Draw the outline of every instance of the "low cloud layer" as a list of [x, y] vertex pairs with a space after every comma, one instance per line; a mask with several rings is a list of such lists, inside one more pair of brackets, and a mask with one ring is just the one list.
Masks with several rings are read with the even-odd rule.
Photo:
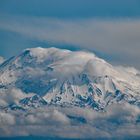
[[15, 112], [11, 113], [12, 114], [1, 112], [0, 113], [0, 136], [27, 136], [31, 135], [36, 136], [59, 137], [64, 138], [62, 137], [73, 138], [119, 138], [136, 137], [140, 137], [139, 130], [140, 132], [140, 126], [139, 121], [140, 111], [138, 107], [132, 106], [128, 104], [117, 104], [111, 106], [107, 108], [106, 112], [97, 112], [90, 109], [74, 108], [70, 108], [48, 107], [35, 109], [26, 113], [22, 112], [20, 115]]
[[[57, 44], [69, 44], [77, 47], [77, 48], [89, 50], [93, 51], [111, 62], [115, 64], [125, 64], [133, 66], [140, 68], [139, 62], [140, 42], [139, 38], [140, 38], [140, 19], [116, 19], [118, 20], [112, 19], [90, 19], [68, 20], [65, 19], [61, 20], [48, 18], [30, 17], [5, 17], [0, 20], [0, 29], [12, 32], [17, 33], [27, 38], [35, 41], [48, 42], [54, 42]], [[20, 44], [17, 46], [20, 47]]]

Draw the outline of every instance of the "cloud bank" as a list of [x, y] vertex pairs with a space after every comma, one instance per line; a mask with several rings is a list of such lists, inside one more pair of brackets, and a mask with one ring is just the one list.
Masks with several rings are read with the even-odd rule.
[[80, 49], [84, 49], [88, 50], [93, 51], [98, 54], [107, 59], [111, 62], [117, 64], [125, 64], [133, 66], [140, 68], [139, 62], [140, 42], [139, 38], [140, 38], [140, 19], [116, 19], [118, 20], [112, 19], [88, 19], [70, 20], [62, 19], [64, 20], [50, 18], [28, 17], [7, 17], [0, 20], [0, 29], [8, 31], [17, 33], [24, 36], [29, 39], [42, 42], [54, 42], [57, 44], [69, 44], [75, 46]]
[[97, 112], [90, 109], [74, 108], [70, 108], [48, 107], [35, 109], [26, 113], [16, 114], [16, 112], [13, 112], [13, 114], [8, 113], [0, 112], [0, 136], [28, 136], [30, 135], [37, 136], [58, 137], [63, 138], [67, 137], [68, 138], [121, 138], [136, 137], [140, 137], [139, 131], [140, 129], [140, 123], [139, 125], [140, 119], [139, 121], [140, 111], [138, 107], [132, 106], [128, 104], [124, 104], [120, 105], [113, 105], [107, 108], [106, 112]]

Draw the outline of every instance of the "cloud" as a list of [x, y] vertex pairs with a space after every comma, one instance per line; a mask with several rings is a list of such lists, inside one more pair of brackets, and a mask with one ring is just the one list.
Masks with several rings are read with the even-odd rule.
[[31, 17], [7, 17], [0, 20], [0, 29], [15, 32], [28, 38], [33, 40], [45, 42], [54, 42], [57, 44], [69, 44], [77, 46], [81, 49], [84, 49], [94, 51], [111, 61], [112, 63], [119, 64], [125, 64], [135, 66], [140, 69], [139, 61], [140, 43], [139, 37], [140, 38], [140, 19], [116, 19], [118, 20], [112, 19], [88, 19], [70, 20], [62, 19], [64, 20], [47, 18]]
[[[23, 117], [23, 118], [22, 122], [19, 122], [19, 123], [31, 125], [65, 125], [69, 124], [69, 120], [66, 116], [66, 115], [61, 112], [57, 110], [47, 109], [43, 110], [44, 108], [42, 109], [31, 111], [31, 114], [27, 115], [27, 117]], [[37, 113], [34, 112], [37, 111]]]
[[[28, 110], [28, 112], [21, 113], [20, 116], [17, 112], [12, 114], [12, 112], [8, 113], [0, 112], [0, 136], [26, 136], [30, 135], [37, 136], [53, 137], [70, 138], [125, 138], [133, 136], [134, 137], [140, 137], [139, 131], [140, 129], [140, 125], [138, 121], [139, 119], [140, 113], [140, 109], [135, 106], [130, 105], [126, 103], [122, 103], [124, 104], [116, 104], [109, 106], [105, 112], [97, 112], [91, 109], [85, 108], [86, 109], [76, 107], [70, 108], [65, 108], [50, 106], [36, 109]], [[82, 118], [86, 120], [85, 122], [81, 123]], [[73, 123], [75, 119], [76, 120], [75, 123]]]
[[13, 125], [17, 122], [15, 122], [15, 117], [13, 115], [1, 112], [0, 115], [0, 125]]
[[120, 66], [116, 66], [118, 67], [114, 67], [117, 68], [119, 70], [121, 70], [125, 72], [130, 74], [139, 75], [140, 73], [140, 71], [133, 67], [128, 67]]
[[33, 93], [27, 94], [26, 94], [20, 90], [21, 89], [15, 88], [13, 86], [13, 88], [2, 90], [0, 90], [1, 97], [0, 98], [0, 107], [6, 106], [10, 104], [17, 103], [20, 101], [18, 100], [28, 97], [35, 95]]

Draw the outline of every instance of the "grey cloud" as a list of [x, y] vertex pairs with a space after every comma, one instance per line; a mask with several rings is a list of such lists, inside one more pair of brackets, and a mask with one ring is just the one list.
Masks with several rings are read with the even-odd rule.
[[120, 19], [116, 20], [110, 19], [95, 19], [67, 20], [63, 20], [44, 18], [39, 18], [31, 17], [29, 18], [25, 17], [19, 18], [21, 17], [16, 17], [12, 18], [5, 18], [1, 19], [0, 25], [0, 29], [3, 29], [21, 34], [29, 38], [34, 40], [45, 41], [49, 41], [58, 43], [63, 44], [69, 44], [79, 46], [79, 48], [93, 51], [97, 52], [103, 56], [107, 57], [112, 63], [119, 64], [125, 64], [133, 66], [140, 68], [139, 59], [140, 59], [139, 55], [140, 49], [140, 20], [138, 19]]
[[2, 90], [0, 90], [0, 96], [1, 94], [0, 99], [0, 107], [3, 107], [4, 105], [4, 107], [10, 104], [17, 103], [18, 103], [21, 98], [23, 98], [30, 97], [34, 95], [34, 93], [26, 94], [19, 89], [14, 87], [13, 88]]
[[[138, 121], [140, 114], [140, 109], [135, 106], [130, 105], [126, 103], [122, 103], [124, 104], [116, 104], [109, 106], [105, 112], [97, 112], [91, 109], [85, 108], [86, 109], [76, 107], [70, 108], [51, 107], [47, 107], [30, 110], [26, 113], [21, 113], [20, 117], [19, 115], [15, 113], [11, 114], [2, 112], [0, 112], [0, 136], [26, 136], [30, 135], [37, 136], [60, 137], [75, 138], [124, 138], [133, 136], [134, 137], [140, 137], [139, 131], [140, 129], [140, 125]], [[81, 124], [81, 120], [77, 120], [74, 124], [71, 117], [70, 119], [69, 116], [85, 118], [86, 122]]]
[[0, 114], [0, 123], [1, 127], [3, 125], [13, 125], [17, 122], [15, 122], [15, 117], [13, 115], [2, 112]]

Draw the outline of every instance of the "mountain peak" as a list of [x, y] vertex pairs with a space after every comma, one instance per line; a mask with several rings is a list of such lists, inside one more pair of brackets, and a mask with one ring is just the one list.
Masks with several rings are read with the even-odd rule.
[[33, 55], [41, 55], [46, 54], [47, 56], [48, 53], [53, 54], [51, 53], [55, 53], [59, 55], [61, 52], [61, 54], [64, 53], [70, 53], [78, 55], [81, 57], [86, 57], [84, 58], [89, 57], [93, 57], [94, 56], [95, 58], [95, 54], [93, 52], [91, 53], [92, 52], [80, 51], [71, 51], [66, 49], [62, 49], [54, 47], [47, 48], [37, 47], [35, 48], [28, 48], [24, 50], [23, 49], [23, 53], [27, 54], [25, 53], [31, 53]]
[[71, 51], [63, 49], [59, 49], [55, 47], [45, 48], [39, 47], [35, 47], [37, 48], [28, 48], [23, 51], [23, 53], [29, 53], [29, 51], [32, 55], [36, 56], [43, 55], [47, 55], [49, 53], [53, 53], [66, 52], [71, 52]]

